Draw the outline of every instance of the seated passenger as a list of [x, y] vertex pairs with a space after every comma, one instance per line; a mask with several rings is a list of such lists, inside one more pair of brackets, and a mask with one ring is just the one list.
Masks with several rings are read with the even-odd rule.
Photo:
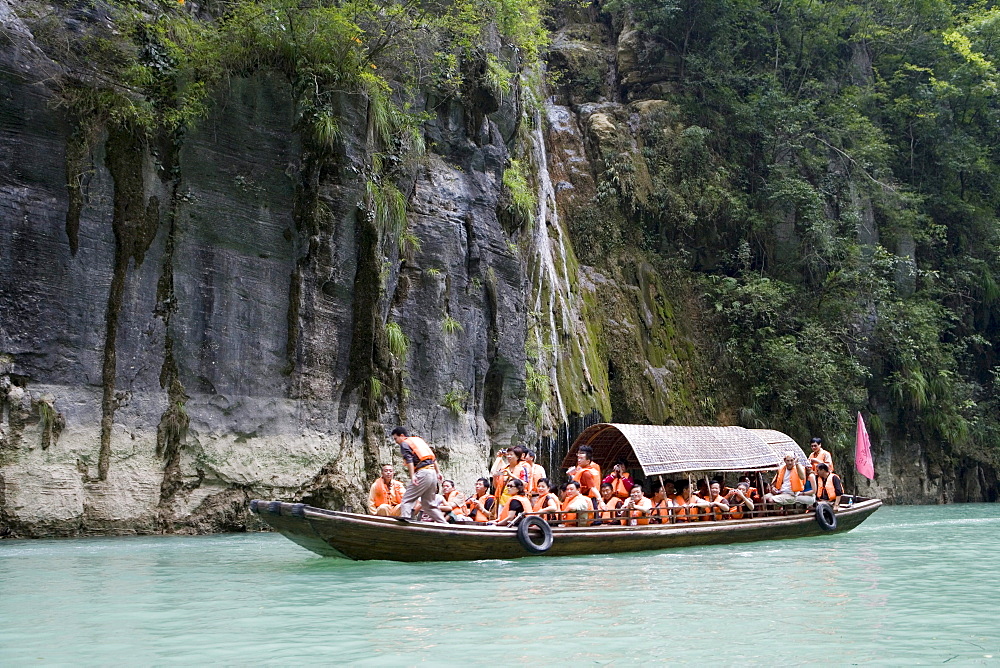
[[644, 496], [641, 484], [636, 484], [631, 488], [630, 497], [622, 505], [620, 509], [627, 518], [627, 522], [628, 526], [645, 525], [649, 524], [649, 516], [652, 506], [652, 501]]
[[829, 465], [823, 463], [817, 464], [817, 476], [818, 474], [816, 501], [818, 502], [823, 501], [831, 503], [835, 509], [839, 509], [839, 501], [844, 492], [842, 481], [838, 475], [831, 473]]
[[796, 504], [802, 505], [808, 507], [814, 505], [816, 500], [817, 478], [811, 467], [805, 466], [806, 477], [802, 491], [795, 494], [796, 498]]
[[[661, 484], [657, 482], [653, 484], [653, 492], [650, 501], [651, 506], [650, 511], [651, 518], [650, 522], [655, 524], [664, 523], [671, 523], [671, 509], [676, 505], [673, 499], [668, 494], [668, 488], [666, 484]], [[671, 482], [670, 486], [671, 490], [673, 486]]]
[[588, 526], [593, 510], [593, 504], [590, 498], [582, 494], [580, 483], [574, 480], [570, 480], [566, 484], [565, 498], [561, 506], [561, 511], [567, 514], [563, 516], [563, 526]]
[[615, 512], [621, 505], [622, 501], [614, 493], [614, 486], [610, 483], [605, 482], [601, 484], [601, 498], [598, 502], [598, 510], [601, 511], [599, 515], [603, 524], [611, 524], [617, 517], [617, 512]]
[[450, 480], [443, 480], [441, 487], [443, 500], [439, 503], [439, 510], [445, 514], [446, 518], [456, 521], [460, 521], [457, 516], [465, 514], [465, 505], [458, 490], [454, 487], [454, 481]]
[[634, 481], [631, 476], [626, 467], [627, 463], [624, 459], [620, 459], [614, 466], [612, 473], [604, 478], [602, 482], [613, 486], [613, 491], [614, 495], [623, 501], [629, 497], [631, 489], [634, 485]]
[[559, 501], [561, 506], [565, 500], [567, 487], [566, 483], [562, 483], [555, 488], [555, 492]]
[[370, 489], [367, 506], [370, 514], [382, 516], [399, 516], [399, 506], [402, 500], [405, 489], [404, 484], [394, 479], [394, 467], [390, 464], [384, 464], [381, 469], [381, 477], [374, 482]]
[[[541, 514], [545, 520], [550, 518], [545, 513], [559, 513], [561, 505], [557, 496], [550, 491], [551, 484], [548, 478], [542, 477], [536, 481], [537, 495], [533, 502], [532, 513]], [[557, 516], [551, 516], [553, 520]]]
[[755, 503], [760, 502], [761, 500], [759, 490], [753, 486], [753, 482], [749, 476], [745, 475], [740, 480], [740, 482], [745, 483], [747, 487], [747, 491], [744, 493]]
[[788, 451], [784, 454], [783, 463], [779, 468], [771, 484], [771, 491], [765, 496], [763, 501], [785, 506], [796, 504], [796, 493], [803, 491], [806, 477], [804, 466], [796, 461], [796, 456], [794, 452]]
[[532, 506], [530, 499], [525, 494], [526, 486], [524, 482], [519, 479], [512, 479], [507, 482], [507, 488], [508, 499], [501, 510], [498, 518], [495, 522], [497, 526], [510, 526], [517, 522], [523, 514], [531, 512]]
[[704, 503], [699, 497], [691, 492], [689, 481], [684, 479], [678, 479], [675, 484], [677, 490], [677, 494], [674, 498], [675, 510], [674, 510], [676, 521], [698, 521], [700, 512], [699, 506]]
[[730, 509], [729, 504], [721, 494], [721, 486], [719, 482], [712, 482], [709, 489], [709, 493], [705, 499], [706, 505], [702, 508], [705, 514], [704, 519], [709, 520], [721, 520], [725, 518], [727, 513]]
[[745, 514], [754, 510], [754, 503], [749, 493], [750, 489], [748, 482], [741, 480], [726, 498], [730, 508], [728, 515], [728, 519], [743, 519]]
[[472, 521], [483, 522], [488, 521], [493, 510], [495, 502], [495, 497], [489, 493], [490, 489], [490, 481], [486, 478], [479, 478], [475, 484], [475, 493], [465, 501], [466, 511], [463, 515]]

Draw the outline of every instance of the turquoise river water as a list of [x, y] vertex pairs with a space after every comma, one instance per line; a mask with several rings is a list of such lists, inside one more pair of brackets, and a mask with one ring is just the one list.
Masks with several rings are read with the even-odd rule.
[[1000, 664], [1000, 504], [884, 508], [853, 532], [834, 536], [610, 556], [451, 563], [352, 562], [318, 557], [275, 534], [0, 541], [0, 666], [63, 664], [98, 665], [283, 665], [348, 663], [353, 665], [586, 664], [714, 663], [719, 665], [886, 664]]

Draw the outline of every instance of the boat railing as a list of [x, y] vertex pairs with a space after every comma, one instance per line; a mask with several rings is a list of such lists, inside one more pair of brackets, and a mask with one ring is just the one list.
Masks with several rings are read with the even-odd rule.
[[[610, 510], [549, 511], [529, 514], [541, 517], [553, 526], [611, 526], [661, 524], [688, 524], [701, 522], [753, 520], [768, 517], [808, 515], [813, 513], [813, 508], [802, 505], [783, 505], [760, 501], [754, 503], [754, 510], [718, 511], [706, 506], [677, 506], [653, 510], [640, 514], [635, 511], [614, 509]], [[846, 495], [841, 498], [841, 509], [846, 509], [866, 498]]]

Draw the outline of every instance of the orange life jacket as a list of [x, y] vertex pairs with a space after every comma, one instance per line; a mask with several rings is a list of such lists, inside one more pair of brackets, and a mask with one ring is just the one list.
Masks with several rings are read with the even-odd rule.
[[377, 508], [382, 505], [386, 504], [394, 506], [401, 503], [404, 492], [404, 488], [401, 482], [393, 480], [391, 483], [391, 488], [387, 488], [384, 480], [380, 477], [373, 485], [371, 493], [372, 504]]
[[581, 493], [578, 493], [571, 497], [567, 496], [562, 503], [560, 509], [565, 514], [561, 515], [563, 523], [567, 526], [575, 524], [578, 520], [578, 512], [568, 512], [570, 503], [581, 497], [590, 500], [590, 497], [587, 497]]
[[504, 505], [498, 518], [498, 521], [505, 521], [511, 513], [510, 508], [511, 503], [516, 500], [522, 503], [522, 512], [530, 512], [532, 505], [530, 500], [528, 497], [521, 495], [517, 495], [509, 498], [507, 502]]
[[817, 501], [824, 500], [834, 504], [838, 498], [833, 480], [834, 477], [832, 473], [826, 478], [825, 482], [820, 480], [817, 481], [816, 497]]
[[[477, 522], [485, 522], [489, 520], [489, 518], [486, 513], [479, 509], [477, 502], [481, 498], [473, 496], [466, 501], [467, 515]], [[495, 496], [486, 493], [481, 499], [485, 507], [487, 501], [491, 499], [495, 500]]]
[[599, 498], [599, 488], [602, 480], [600, 468], [596, 463], [592, 462], [586, 467], [577, 469], [572, 475], [572, 479], [579, 483], [581, 487], [581, 493], [592, 498]]
[[[650, 521], [647, 513], [637, 509], [633, 509], [628, 512], [631, 518], [628, 524], [643, 525], [648, 525]], [[636, 504], [637, 508], [648, 510], [652, 508], [652, 501], [648, 498], [644, 497]]]
[[545, 476], [545, 471], [543, 467], [537, 464], [532, 464], [528, 465], [525, 461], [526, 466], [529, 468], [529, 478], [526, 485], [526, 490], [529, 494], [533, 494], [537, 493], [537, 485], [539, 480]]
[[413, 436], [414, 437], [409, 437], [403, 442], [408, 445], [419, 462], [421, 462], [435, 459], [435, 455], [426, 442], [422, 438]]
[[630, 478], [627, 472], [620, 477], [614, 477], [611, 482], [613, 489], [613, 494], [620, 499], [624, 500], [630, 497], [630, 489], [627, 489], [625, 485], [625, 480]]
[[681, 494], [674, 497], [674, 501], [677, 507], [674, 509], [676, 521], [680, 522], [695, 521], [699, 520], [697, 507], [688, 507], [685, 505], [699, 498], [692, 493], [690, 500], [686, 500]]
[[502, 469], [494, 478], [495, 491], [499, 498], [502, 505], [514, 495], [509, 494], [506, 489], [506, 483], [512, 479], [518, 479], [525, 483], [526, 492], [530, 476], [530, 468], [526, 462], [520, 461], [511, 466], [511, 464]]
[[[734, 492], [726, 498], [730, 505], [730, 511], [726, 514], [728, 519], [743, 519], [745, 514], [743, 502]], [[744, 493], [747, 498], [751, 498], [749, 491]]]
[[656, 503], [652, 503], [652, 499], [650, 499], [652, 514], [653, 519], [650, 521], [655, 524], [670, 522], [670, 511], [669, 509], [673, 507], [670, 503], [670, 499], [666, 497], [661, 501]]
[[[810, 453], [810, 457], [818, 459], [820, 463], [825, 463], [829, 468], [831, 475], [834, 471], [834, 467], [832, 457], [830, 453], [821, 447], [818, 453]], [[817, 466], [819, 465], [810, 462], [814, 472], [818, 472]]]
[[[718, 508], [714, 507], [709, 509], [704, 519], [709, 520], [720, 520], [724, 519], [724, 514], [722, 510]], [[720, 494], [713, 499], [709, 502], [719, 503], [725, 500]]]
[[602, 512], [598, 515], [602, 520], [609, 521], [615, 519], [617, 513], [613, 512], [614, 511], [621, 506], [621, 499], [613, 495], [610, 500], [606, 502], [603, 499], [598, 501], [598, 509]]
[[444, 496], [445, 502], [453, 506], [452, 511], [457, 514], [464, 514], [465, 508], [465, 504], [462, 502], [460, 493], [457, 489], [453, 489], [449, 494]]
[[[791, 487], [792, 493], [801, 492], [804, 488], [804, 481], [799, 477], [797, 463], [791, 467]], [[782, 464], [772, 482], [772, 486], [776, 489], [780, 491], [783, 483], [786, 470], [786, 465]]]
[[542, 508], [550, 505], [550, 501], [554, 499], [556, 508], [560, 508], [561, 507], [557, 496], [551, 493], [549, 493], [544, 496], [540, 495], [536, 498], [532, 506], [532, 512], [540, 512]]

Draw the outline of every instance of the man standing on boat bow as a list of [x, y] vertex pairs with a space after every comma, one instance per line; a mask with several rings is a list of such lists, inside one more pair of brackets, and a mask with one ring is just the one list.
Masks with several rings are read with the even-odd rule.
[[410, 436], [404, 427], [396, 427], [391, 434], [395, 443], [400, 446], [402, 456], [409, 470], [412, 484], [407, 487], [400, 505], [399, 519], [406, 521], [412, 519], [412, 513], [416, 501], [420, 500], [423, 513], [429, 516], [433, 521], [442, 523], [446, 521], [435, 500], [439, 483], [444, 479], [438, 467], [434, 453], [422, 438]]

